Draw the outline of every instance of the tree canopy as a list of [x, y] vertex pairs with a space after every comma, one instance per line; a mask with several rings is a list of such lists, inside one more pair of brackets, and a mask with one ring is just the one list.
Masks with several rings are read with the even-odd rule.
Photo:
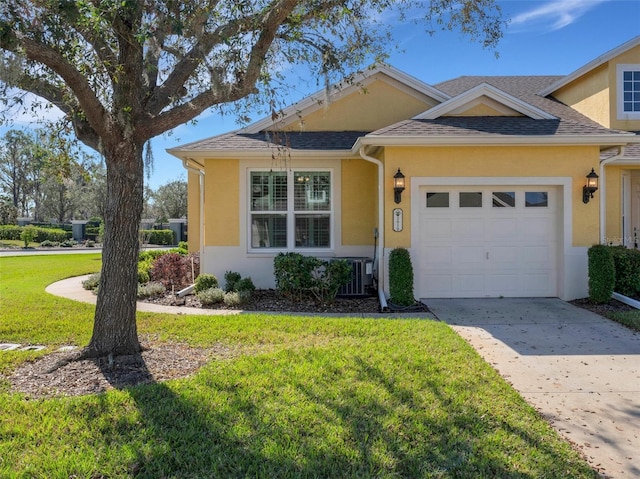
[[135, 322], [137, 239], [144, 189], [143, 147], [148, 140], [190, 120], [207, 109], [266, 94], [265, 102], [278, 98], [274, 83], [293, 64], [305, 63], [311, 73], [331, 77], [382, 59], [390, 46], [390, 28], [383, 21], [390, 12], [404, 22], [413, 17], [424, 24], [426, 30], [457, 29], [491, 48], [502, 35], [503, 22], [495, 0], [251, 0], [75, 0], [4, 0], [0, 5], [0, 49], [4, 50], [0, 66], [0, 99], [8, 103], [22, 101], [16, 90], [31, 93], [60, 108], [72, 126], [78, 139], [104, 155], [107, 171], [107, 197], [102, 277], [97, 303], [93, 337], [87, 351], [94, 355], [128, 353], [139, 350]]

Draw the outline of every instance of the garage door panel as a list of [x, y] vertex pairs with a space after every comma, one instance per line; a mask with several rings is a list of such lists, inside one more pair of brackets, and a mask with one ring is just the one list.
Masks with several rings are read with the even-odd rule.
[[[449, 198], [454, 198], [449, 207], [429, 208], [421, 203], [417, 226], [420, 233], [417, 291], [420, 297], [461, 297], [508, 296], [512, 297], [533, 296], [557, 296], [557, 255], [559, 232], [562, 222], [558, 220], [557, 195], [553, 187], [538, 186], [460, 187], [420, 187], [421, 198], [428, 192], [447, 192]], [[502, 207], [493, 206], [495, 201], [484, 201], [481, 207], [470, 208], [460, 207], [457, 200], [462, 192], [481, 192], [484, 199], [491, 198], [495, 191], [511, 192]], [[525, 203], [527, 197], [547, 200]]]

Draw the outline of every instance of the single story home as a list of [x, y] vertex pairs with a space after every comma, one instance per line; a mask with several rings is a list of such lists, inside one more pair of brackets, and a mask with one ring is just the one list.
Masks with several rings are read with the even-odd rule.
[[279, 252], [297, 252], [324, 258], [369, 258], [364, 275], [373, 271], [382, 300], [388, 295], [388, 255], [395, 247], [407, 248], [411, 253], [416, 298], [465, 297], [557, 297], [568, 300], [588, 295], [587, 249], [598, 242], [637, 247], [640, 235], [640, 35], [566, 76], [464, 76], [431, 86], [388, 65], [377, 65], [346, 81], [312, 95], [285, 109], [279, 118], [268, 117], [242, 129], [170, 149], [188, 171], [189, 248], [201, 252], [202, 270], [222, 277], [228, 269], [251, 277], [258, 288], [274, 287], [273, 260]]

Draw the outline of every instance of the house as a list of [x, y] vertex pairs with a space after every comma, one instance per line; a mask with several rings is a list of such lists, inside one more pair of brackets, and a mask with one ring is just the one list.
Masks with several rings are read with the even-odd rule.
[[274, 287], [273, 258], [277, 253], [292, 251], [323, 257], [374, 257], [382, 302], [388, 289], [388, 254], [398, 246], [410, 250], [414, 271], [415, 297], [558, 297], [568, 300], [588, 295], [587, 249], [595, 243], [617, 243], [636, 248], [640, 238], [640, 35], [566, 76], [465, 76], [431, 86], [388, 65], [375, 66], [352, 79], [310, 96], [284, 110], [280, 119], [267, 118], [239, 130], [170, 149], [189, 172], [189, 248], [201, 251], [203, 270], [221, 276], [229, 269], [251, 277], [259, 288]]

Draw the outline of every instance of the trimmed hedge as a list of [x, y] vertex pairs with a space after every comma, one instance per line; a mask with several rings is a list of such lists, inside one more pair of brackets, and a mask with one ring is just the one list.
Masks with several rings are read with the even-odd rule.
[[148, 243], [158, 245], [171, 245], [175, 244], [174, 233], [172, 230], [168, 229], [169, 230], [140, 230], [140, 235], [145, 238], [148, 238]]
[[40, 243], [44, 241], [58, 242], [62, 242], [71, 237], [71, 233], [61, 229], [36, 227], [31, 225], [23, 227], [14, 225], [0, 225], [0, 240], [20, 240], [24, 228], [32, 228], [35, 234], [33, 241]]
[[627, 296], [634, 296], [640, 289], [640, 251], [626, 248], [622, 246], [609, 247], [612, 255], [615, 269], [615, 282], [614, 291]]
[[611, 298], [616, 282], [616, 271], [612, 252], [612, 248], [605, 245], [595, 245], [588, 249], [589, 293], [589, 297], [591, 301], [598, 304], [607, 303]]
[[409, 306], [415, 303], [415, 299], [413, 294], [414, 284], [414, 278], [413, 269], [409, 252], [406, 248], [397, 248], [391, 251], [389, 258], [389, 276], [390, 302], [402, 306]]

